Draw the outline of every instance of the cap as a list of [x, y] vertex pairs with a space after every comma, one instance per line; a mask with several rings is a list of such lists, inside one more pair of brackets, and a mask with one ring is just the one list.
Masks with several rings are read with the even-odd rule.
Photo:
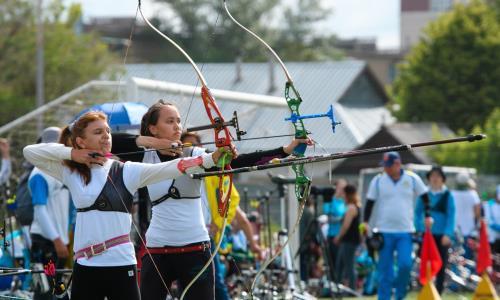
[[467, 172], [461, 172], [457, 174], [456, 178], [456, 182], [459, 187], [462, 187], [475, 189], [476, 187], [475, 181], [471, 178], [469, 173]]
[[401, 158], [398, 152], [393, 151], [391, 152], [387, 152], [383, 154], [383, 158], [381, 162], [380, 163], [381, 166], [387, 167], [391, 167], [397, 160], [401, 161]]
[[44, 129], [41, 135], [41, 142], [44, 143], [57, 143], [59, 139], [61, 133], [61, 129], [57, 127], [49, 127], [45, 129]]

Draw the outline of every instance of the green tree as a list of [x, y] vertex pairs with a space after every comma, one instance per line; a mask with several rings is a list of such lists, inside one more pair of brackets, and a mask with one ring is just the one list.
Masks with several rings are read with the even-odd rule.
[[500, 95], [500, 25], [495, 11], [482, 0], [473, 0], [467, 5], [460, 4], [455, 6], [451, 12], [444, 14], [426, 28], [425, 37], [411, 51], [407, 57], [405, 63], [400, 66], [400, 72], [394, 84], [393, 94], [396, 102], [402, 106], [398, 117], [404, 120], [415, 121], [434, 121], [445, 122], [454, 130], [463, 129], [467, 131], [473, 129], [475, 125], [484, 125], [486, 118], [499, 103]]
[[[115, 61], [104, 43], [100, 42], [99, 37], [93, 34], [77, 34], [74, 29], [81, 17], [81, 9], [79, 5], [71, 5], [68, 10], [63, 6], [61, 1], [57, 0], [50, 3], [44, 12], [44, 22], [45, 96], [45, 100], [50, 100], [98, 76], [106, 70], [109, 65]], [[36, 39], [36, 28], [33, 1], [10, 0], [0, 3], [0, 56], [0, 102], [2, 106], [0, 113], [0, 124], [3, 124], [33, 109], [35, 105]], [[63, 20], [62, 15], [67, 15]]]
[[[431, 156], [440, 164], [445, 165], [464, 166], [477, 168], [480, 172], [490, 174], [500, 174], [500, 108], [496, 108], [487, 119], [483, 127], [477, 126], [473, 129], [473, 133], [484, 133], [488, 136], [485, 140], [472, 143], [462, 143], [441, 145], [430, 152]], [[464, 131], [460, 130], [458, 135], [465, 135]]]
[[[229, 0], [227, 5], [234, 17], [245, 26], [259, 35], [274, 48], [285, 60], [307, 60], [330, 59], [339, 57], [339, 51], [332, 51], [333, 45], [331, 36], [316, 36], [313, 29], [315, 24], [325, 19], [330, 11], [321, 6], [322, 0], [299, 0], [296, 10], [284, 6], [283, 0]], [[230, 62], [239, 56], [248, 61], [263, 61], [268, 59], [268, 55], [260, 43], [243, 31], [227, 17], [222, 6], [222, 0], [213, 1], [199, 0], [155, 0], [160, 3], [166, 3], [177, 18], [161, 19], [161, 29], [181, 44], [196, 61]], [[161, 57], [154, 58], [163, 61], [173, 59], [183, 61], [182, 57], [176, 54], [163, 51]], [[273, 21], [270, 25], [269, 20]]]

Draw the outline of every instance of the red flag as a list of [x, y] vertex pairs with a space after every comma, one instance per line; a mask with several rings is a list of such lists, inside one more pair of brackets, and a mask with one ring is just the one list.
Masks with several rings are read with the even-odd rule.
[[492, 260], [491, 251], [488, 239], [487, 231], [485, 222], [481, 219], [480, 226], [480, 235], [478, 251], [477, 256], [477, 260], [476, 271], [480, 276], [487, 268], [492, 266]]
[[425, 285], [429, 279], [430, 280], [438, 273], [442, 265], [442, 261], [438, 250], [433, 237], [428, 228], [424, 234], [422, 246], [421, 251], [421, 255], [419, 280], [422, 285]]

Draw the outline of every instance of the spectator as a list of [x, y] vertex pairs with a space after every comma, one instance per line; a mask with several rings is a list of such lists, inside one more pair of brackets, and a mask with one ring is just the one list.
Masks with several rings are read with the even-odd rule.
[[336, 265], [336, 272], [339, 283], [347, 279], [348, 285], [351, 289], [356, 289], [355, 280], [355, 256], [356, 250], [361, 241], [359, 229], [361, 214], [360, 210], [361, 206], [361, 202], [355, 186], [351, 185], [347, 185], [345, 188], [345, 198], [347, 207], [347, 211], [343, 219], [342, 226], [338, 234], [334, 239], [334, 244], [338, 246], [338, 253]]
[[6, 183], [9, 179], [11, 175], [11, 166], [10, 153], [10, 149], [8, 140], [1, 138], [0, 139], [0, 150], [1, 158], [0, 179], [0, 185]]
[[[51, 260], [59, 268], [63, 267], [69, 254], [68, 248], [69, 240], [68, 234], [69, 224], [70, 202], [70, 195], [68, 189], [59, 181], [36, 167], [31, 172], [28, 183], [34, 209], [34, 215], [30, 230], [32, 243], [31, 252], [33, 262], [45, 265]], [[41, 143], [54, 143], [58, 142], [61, 131], [58, 127], [49, 127], [42, 132], [41, 139]], [[48, 291], [44, 292], [39, 289], [35, 289], [34, 299], [52, 299], [52, 291]]]
[[500, 254], [500, 185], [498, 185], [496, 189], [496, 195], [495, 199], [490, 199], [488, 202], [484, 203], [484, 216], [487, 222], [488, 226], [488, 232], [489, 240], [491, 245], [492, 253], [495, 254]]
[[481, 212], [480, 199], [476, 191], [472, 187], [476, 185], [467, 172], [462, 172], [457, 174], [456, 179], [456, 189], [451, 191], [452, 194], [455, 201], [456, 213], [455, 222], [456, 230], [462, 235], [464, 242], [464, 251], [465, 249], [464, 257], [468, 259], [473, 259], [473, 251], [469, 245], [477, 234], [477, 224], [480, 218]]
[[[435, 165], [427, 174], [427, 178], [429, 182], [429, 190], [428, 195], [429, 203], [430, 215], [433, 221], [430, 228], [442, 260], [442, 266], [436, 278], [436, 288], [440, 295], [442, 294], [444, 287], [445, 271], [448, 259], [448, 251], [451, 244], [451, 238], [453, 237], [455, 222], [455, 206], [453, 197], [445, 185], [446, 177], [441, 167]], [[424, 211], [425, 204], [423, 198], [418, 197], [415, 210], [415, 226], [418, 233], [423, 233], [427, 227], [424, 221], [426, 211]]]
[[301, 220], [300, 219], [299, 229], [300, 243], [298, 251], [300, 255], [300, 277], [301, 281], [307, 282], [311, 274], [312, 268], [311, 259], [312, 255], [311, 251], [311, 247], [315, 240], [315, 235], [314, 228], [315, 230], [314, 205], [313, 198], [310, 198], [305, 204]]
[[[412, 264], [412, 234], [414, 230], [413, 216], [414, 201], [417, 196], [428, 197], [426, 187], [419, 176], [410, 171], [406, 171], [401, 168], [401, 159], [398, 152], [389, 152], [384, 154], [382, 164], [385, 171], [373, 178], [368, 189], [363, 226], [369, 231], [368, 222], [375, 203], [377, 203], [377, 211], [374, 223], [381, 233], [383, 240], [383, 244], [379, 252], [378, 272], [379, 276], [378, 300], [391, 300], [392, 287], [396, 289], [396, 299], [404, 299], [407, 292]], [[397, 255], [397, 268], [398, 274], [394, 277], [394, 265], [393, 261], [395, 251]]]
[[340, 231], [342, 220], [345, 214], [346, 210], [345, 200], [345, 195], [344, 190], [347, 184], [347, 180], [340, 178], [335, 183], [335, 193], [330, 202], [325, 202], [323, 206], [323, 213], [328, 216], [328, 231], [327, 235], [329, 255], [330, 255], [331, 269], [331, 276], [332, 280], [336, 280], [335, 268], [335, 264], [337, 259], [338, 247], [333, 241]]

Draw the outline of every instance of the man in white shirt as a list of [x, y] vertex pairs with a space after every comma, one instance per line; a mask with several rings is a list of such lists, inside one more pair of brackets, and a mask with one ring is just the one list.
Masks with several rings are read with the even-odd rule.
[[456, 189], [450, 191], [451, 192], [455, 201], [456, 213], [455, 222], [456, 230], [462, 235], [464, 242], [464, 251], [465, 249], [464, 257], [468, 259], [472, 259], [474, 255], [473, 251], [469, 246], [470, 240], [477, 236], [477, 225], [481, 215], [481, 210], [480, 199], [476, 191], [470, 187], [475, 185], [469, 174], [466, 172], [462, 172], [456, 175]]
[[[45, 265], [51, 260], [60, 268], [64, 265], [65, 261], [69, 254], [67, 245], [69, 244], [68, 229], [69, 231], [70, 195], [68, 189], [59, 181], [35, 167], [30, 175], [28, 183], [29, 188], [32, 199], [34, 214], [30, 230], [32, 243], [31, 251], [33, 262]], [[43, 131], [41, 138], [41, 143], [51, 143], [58, 142], [60, 133], [60, 129], [56, 127], [49, 127]], [[34, 299], [52, 299], [52, 295], [51, 291], [45, 292], [39, 289], [35, 289]]]
[[[428, 201], [427, 188], [418, 175], [412, 172], [403, 170], [401, 166], [401, 159], [399, 153], [395, 152], [384, 153], [382, 164], [384, 168], [384, 172], [376, 176], [371, 182], [366, 196], [367, 200], [365, 209], [363, 226], [368, 230], [368, 222], [375, 204], [376, 213], [374, 223], [383, 237], [383, 244], [379, 252], [378, 270], [379, 276], [378, 300], [390, 300], [393, 286], [396, 290], [396, 299], [402, 299], [406, 296], [412, 264], [412, 234], [414, 230], [414, 203], [417, 196], [425, 197]], [[394, 275], [394, 253], [397, 253], [397, 262], [398, 274]], [[428, 217], [425, 222], [431, 222]]]

